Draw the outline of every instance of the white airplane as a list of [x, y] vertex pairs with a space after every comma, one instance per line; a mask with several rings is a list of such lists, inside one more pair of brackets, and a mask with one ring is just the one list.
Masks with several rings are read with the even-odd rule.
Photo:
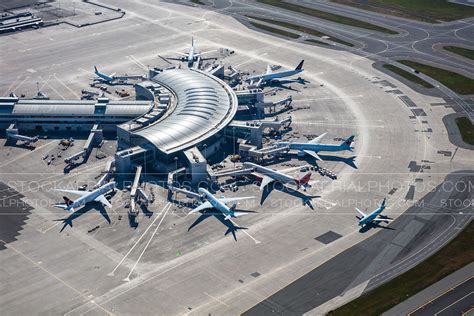
[[271, 66], [267, 64], [267, 69], [266, 73], [257, 75], [251, 76], [246, 79], [248, 81], [252, 84], [256, 83], [257, 86], [261, 86], [262, 84], [267, 83], [273, 81], [277, 81], [277, 79], [279, 79], [293, 76], [304, 71], [303, 66], [304, 60], [302, 60], [297, 66], [295, 69], [278, 72], [273, 72]]
[[110, 75], [103, 73], [98, 70], [96, 66], [94, 66], [94, 72], [97, 76], [99, 81], [100, 80], [101, 80], [105, 82], [112, 82], [116, 80], [118, 78], [114, 75], [117, 73], [114, 73]]
[[189, 52], [187, 53], [183, 53], [175, 52], [181, 57], [170, 58], [166, 57], [165, 59], [175, 60], [182, 61], [187, 61], [188, 65], [188, 67], [192, 67], [194, 63], [195, 62], [199, 59], [202, 60], [206, 60], [215, 59], [217, 58], [203, 58], [202, 56], [209, 53], [214, 52], [217, 50], [213, 50], [205, 52], [199, 52], [201, 53], [196, 52], [196, 50], [194, 38], [192, 38], [191, 46]]
[[351, 136], [341, 143], [337, 145], [333, 144], [321, 144], [321, 141], [327, 133], [324, 133], [317, 137], [306, 143], [288, 142], [280, 142], [276, 143], [277, 146], [282, 147], [287, 147], [292, 150], [299, 150], [299, 155], [303, 156], [307, 154], [313, 157], [318, 160], [322, 160], [317, 153], [321, 151], [331, 152], [346, 151], [344, 150], [352, 151], [353, 149], [351, 146], [354, 140], [354, 136]]
[[[222, 213], [226, 217], [223, 219], [227, 220], [241, 216], [249, 214], [249, 212], [241, 212], [235, 211], [237, 201], [252, 199], [256, 197], [244, 197], [224, 198], [226, 197], [217, 198], [204, 188], [199, 188], [198, 190], [202, 197], [204, 197], [207, 201], [203, 203], [188, 213], [192, 214], [206, 209], [213, 208]], [[231, 207], [227, 206], [226, 203], [233, 203]]]
[[74, 201], [70, 199], [65, 196], [63, 196], [65, 203], [63, 204], [56, 204], [53, 206], [69, 211], [74, 212], [75, 209], [93, 201], [99, 202], [108, 207], [112, 206], [110, 202], [105, 198], [104, 194], [110, 191], [115, 189], [116, 183], [114, 182], [110, 182], [92, 191], [66, 190], [68, 189], [54, 189], [57, 191], [79, 195], [80, 197]]
[[360, 210], [361, 209], [356, 208], [357, 212], [361, 214], [363, 216], [361, 217], [357, 217], [358, 221], [359, 220], [358, 224], [359, 226], [363, 226], [374, 222], [389, 222], [393, 220], [391, 219], [380, 217], [379, 217], [381, 213], [385, 208], [386, 199], [384, 197], [384, 199], [379, 207], [374, 211], [369, 214], [366, 214]]
[[[245, 168], [253, 169], [257, 174], [261, 174], [261, 181], [260, 190], [262, 190], [269, 184], [273, 182], [278, 182], [284, 184], [288, 184], [296, 186], [297, 190], [302, 187], [305, 191], [312, 186], [308, 183], [311, 176], [311, 172], [309, 172], [301, 178], [296, 178], [288, 175], [283, 172], [287, 170], [278, 171], [249, 162], [244, 162], [243, 164]], [[300, 166], [296, 168], [301, 168]]]

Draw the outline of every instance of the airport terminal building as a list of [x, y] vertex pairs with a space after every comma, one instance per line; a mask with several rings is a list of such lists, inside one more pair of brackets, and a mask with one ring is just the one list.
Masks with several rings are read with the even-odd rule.
[[[153, 160], [157, 170], [163, 171], [175, 168], [176, 157], [184, 159], [194, 172], [204, 172], [205, 158], [202, 154], [210, 155], [216, 151], [224, 140], [224, 129], [233, 119], [237, 111], [238, 103], [237, 96], [230, 86], [218, 78], [206, 72], [195, 69], [174, 69], [163, 70], [150, 80], [154, 83], [149, 85], [157, 97], [156, 104], [166, 111], [157, 119], [153, 116], [146, 114], [131, 121], [117, 126], [117, 133], [119, 146], [126, 149], [117, 153], [116, 158], [117, 169], [123, 171], [129, 170], [131, 165], [144, 163]], [[198, 167], [201, 171], [194, 169]]]
[[190, 167], [190, 173], [206, 173], [207, 163], [205, 156], [209, 156], [218, 150], [225, 139], [224, 129], [231, 123], [238, 109], [238, 99], [232, 88], [223, 81], [210, 73], [196, 69], [182, 69], [174, 68], [161, 71], [148, 81], [136, 85], [137, 101], [122, 100], [117, 102], [101, 96], [98, 100], [78, 100], [74, 101], [54, 100], [20, 99], [16, 97], [8, 97], [0, 98], [0, 127], [6, 129], [13, 123], [20, 132], [25, 131], [36, 134], [59, 131], [90, 132], [94, 125], [103, 130], [116, 132], [119, 150], [115, 157], [115, 164], [118, 172], [133, 172], [134, 166], [146, 164], [152, 166], [155, 171], [169, 171], [177, 169], [178, 165]]

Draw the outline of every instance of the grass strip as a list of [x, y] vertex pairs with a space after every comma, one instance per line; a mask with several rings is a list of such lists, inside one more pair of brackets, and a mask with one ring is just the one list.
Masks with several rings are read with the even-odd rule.
[[472, 17], [474, 16], [474, 7], [473, 7], [452, 3], [446, 0], [363, 0], [331, 0], [332, 2], [347, 5], [374, 12], [416, 20], [432, 23], [437, 23], [441, 21], [450, 21]]
[[458, 127], [460, 131], [463, 141], [468, 144], [473, 145], [474, 145], [474, 125], [473, 125], [468, 117], [460, 117], [455, 120]]
[[457, 93], [465, 95], [474, 94], [474, 80], [454, 72], [431, 66], [412, 61], [404, 60], [399, 61], [399, 62], [435, 79], [451, 89]]
[[384, 68], [399, 75], [408, 80], [422, 86], [426, 88], [433, 88], [433, 86], [429, 83], [425, 81], [413, 74], [395, 66], [390, 64], [384, 64], [383, 67]]
[[263, 18], [259, 17], [249, 16], [246, 15], [246, 17], [261, 21], [268, 23], [277, 25], [283, 27], [295, 30], [296, 31], [305, 33], [311, 35], [321, 37], [325, 36], [329, 37], [332, 41], [337, 42], [344, 45], [352, 47], [354, 46], [353, 44], [342, 40], [337, 38], [332, 37], [324, 33], [317, 30], [300, 25], [294, 24], [287, 22], [282, 21]]
[[398, 34], [398, 32], [376, 25], [366, 22], [352, 18], [319, 10], [291, 3], [289, 3], [279, 0], [257, 0], [257, 2], [277, 7], [295, 12], [304, 14], [334, 22], [367, 29], [389, 34]]
[[283, 30], [275, 28], [269, 26], [254, 22], [250, 21], [250, 24], [255, 27], [262, 30], [277, 34], [295, 39], [300, 37], [300, 35]]
[[445, 46], [444, 49], [446, 50], [454, 53], [467, 58], [472, 59], [474, 60], [474, 50], [464, 48], [455, 46]]

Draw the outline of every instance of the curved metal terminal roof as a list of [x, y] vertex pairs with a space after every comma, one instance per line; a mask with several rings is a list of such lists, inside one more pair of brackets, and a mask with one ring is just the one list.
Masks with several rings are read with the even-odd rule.
[[89, 116], [97, 117], [108, 116], [129, 118], [136, 117], [148, 112], [153, 107], [153, 102], [147, 101], [121, 101], [107, 100], [102, 103], [92, 100], [38, 100], [7, 98], [2, 98], [0, 101], [0, 117], [7, 117], [14, 120], [17, 116], [48, 117], [91, 117]]
[[194, 69], [169, 69], [155, 76], [153, 80], [170, 90], [178, 100], [173, 110], [160, 121], [133, 133], [145, 138], [163, 153], [169, 154], [189, 148], [210, 137], [221, 130], [231, 122], [237, 110], [237, 98], [233, 90], [223, 81], [205, 72]]

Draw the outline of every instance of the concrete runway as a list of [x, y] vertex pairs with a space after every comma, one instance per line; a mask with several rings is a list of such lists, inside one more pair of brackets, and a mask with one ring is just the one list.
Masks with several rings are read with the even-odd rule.
[[[235, 50], [235, 54], [223, 60], [243, 71], [263, 72], [269, 62], [289, 69], [304, 57], [306, 85], [291, 85], [296, 91], [283, 90], [279, 96], [293, 95], [295, 109], [292, 113], [294, 130], [298, 135], [328, 133], [327, 140], [356, 134], [355, 152], [341, 157], [326, 155], [322, 165], [338, 174], [337, 182], [315, 176], [311, 192], [313, 209], [302, 205], [300, 198], [275, 190], [263, 205], [248, 205], [259, 213], [239, 219], [238, 224], [249, 228], [245, 233], [238, 232], [238, 243], [223, 235], [222, 225], [212, 220], [186, 232], [195, 217], [186, 216], [187, 209], [168, 205], [161, 187], [150, 184], [157, 194], [151, 217], [141, 215], [136, 230], [129, 227], [122, 202], [128, 197], [124, 190], [114, 196], [109, 225], [100, 213], [92, 209], [74, 220], [74, 226], [59, 233], [62, 223], [52, 221], [67, 216], [63, 211], [50, 207], [62, 197], [49, 189], [56, 186], [76, 186], [91, 180], [105, 167], [105, 160], [93, 160], [64, 176], [63, 165], [47, 166], [39, 157], [57, 148], [57, 140], [42, 141], [33, 152], [15, 147], [2, 147], [0, 154], [1, 180], [25, 196], [22, 200], [34, 207], [16, 241], [6, 244], [7, 249], [0, 251], [0, 283], [7, 285], [0, 290], [0, 311], [5, 314], [64, 314], [73, 315], [113, 313], [123, 315], [148, 314], [235, 314], [242, 313], [354, 246], [375, 236], [388, 234], [387, 240], [421, 231], [424, 226], [412, 224], [404, 235], [401, 227], [386, 232], [375, 229], [360, 234], [353, 207], [372, 208], [384, 197], [389, 197], [387, 215], [414, 223], [421, 222], [402, 215], [419, 200], [446, 180], [446, 176], [456, 171], [472, 169], [472, 152], [450, 144], [442, 118], [454, 112], [442, 98], [422, 95], [373, 68], [372, 61], [350, 53], [288, 41], [250, 30], [228, 16], [200, 9], [158, 2], [139, 1], [123, 3], [124, 19], [79, 29], [62, 25], [3, 37], [0, 90], [3, 95], [13, 91], [31, 96], [36, 92], [36, 81], [51, 98], [73, 98], [88, 83], [93, 65], [98, 65], [107, 73], [144, 73], [141, 65], [165, 66], [157, 56], [187, 49], [190, 37], [194, 36], [201, 51], [223, 47]], [[382, 282], [389, 278], [373, 279], [373, 273], [381, 272], [386, 263], [373, 253], [372, 269], [355, 272], [350, 284], [325, 293], [328, 309], [334, 306], [332, 299], [344, 289], [346, 301], [360, 294], [372, 282]], [[416, 253], [419, 245], [407, 242], [387, 248], [387, 253], [401, 255], [393, 260], [402, 260]], [[442, 231], [446, 219], [435, 210], [428, 220], [445, 241], [452, 236], [453, 230]], [[260, 192], [253, 186], [244, 186], [236, 194], [260, 196]], [[344, 162], [352, 155], [356, 156], [356, 170]], [[460, 219], [466, 222], [471, 214], [464, 214]], [[409, 264], [423, 258], [423, 253]]]

